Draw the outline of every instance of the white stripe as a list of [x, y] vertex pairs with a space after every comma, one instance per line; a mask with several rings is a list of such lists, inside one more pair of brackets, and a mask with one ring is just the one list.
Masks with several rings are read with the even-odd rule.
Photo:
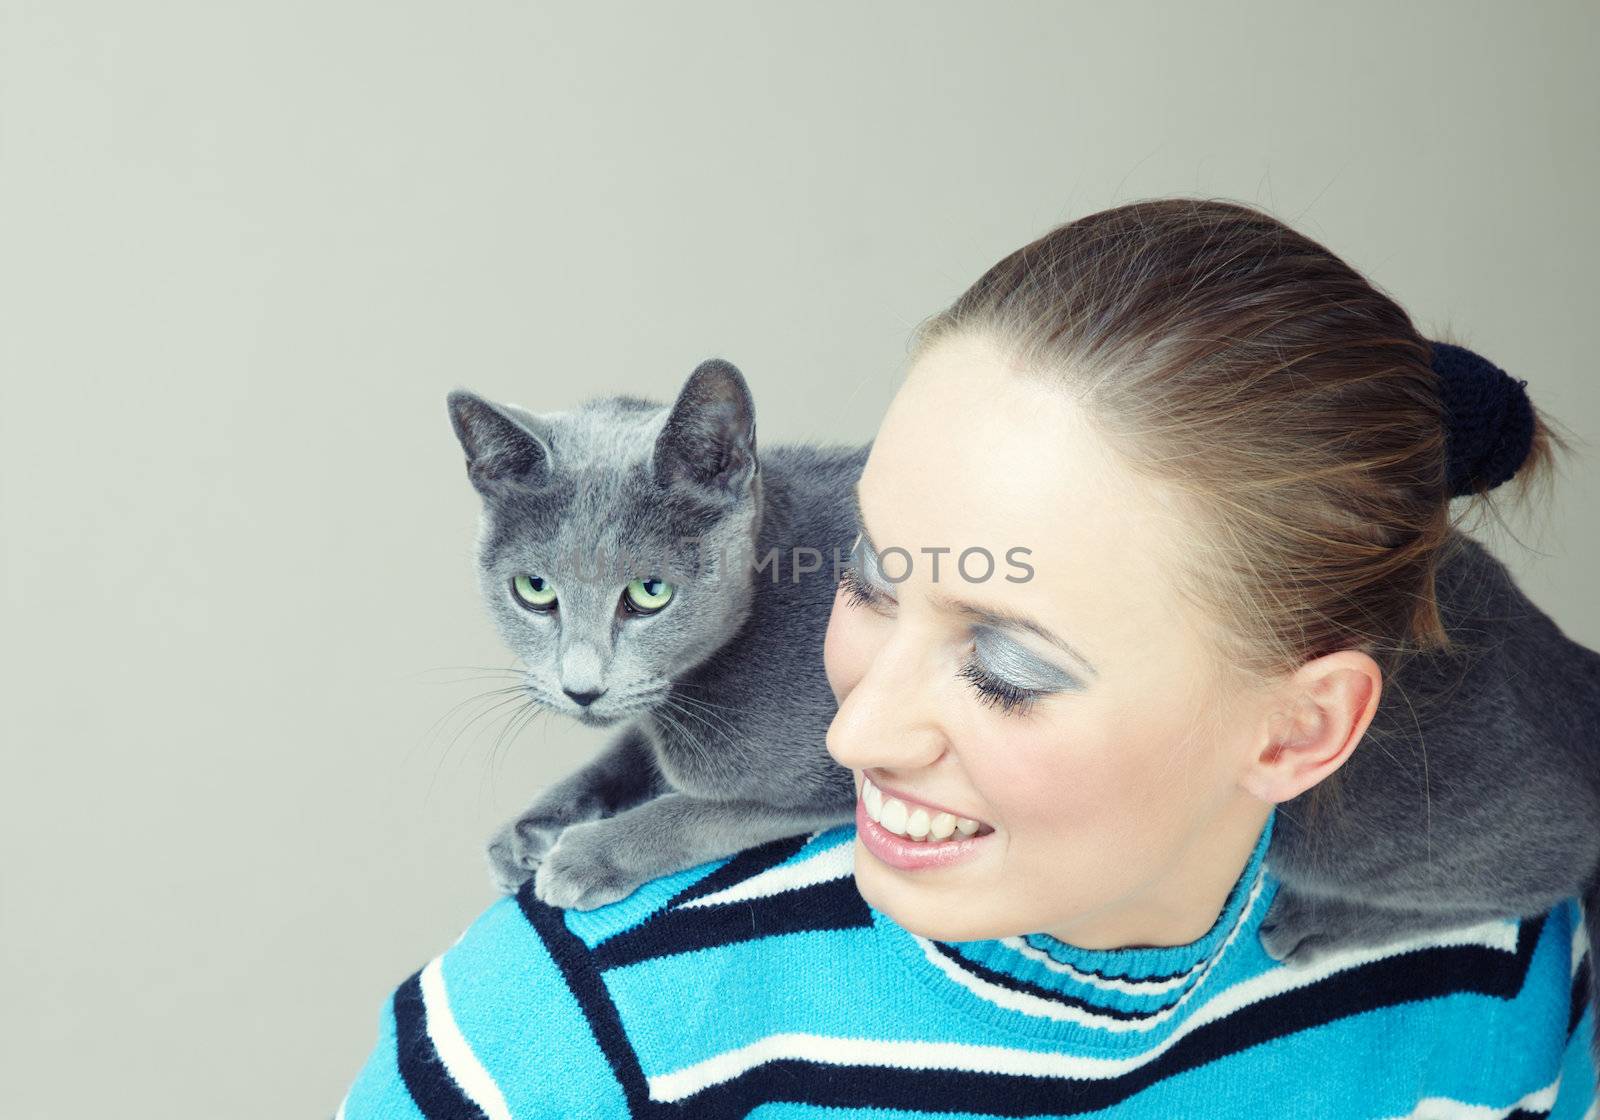
[[853, 842], [836, 844], [809, 858], [779, 864], [721, 890], [691, 899], [679, 905], [677, 909], [721, 904], [778, 894], [853, 874]]
[[1571, 953], [1571, 974], [1575, 977], [1583, 957], [1589, 947], [1586, 927], [1583, 920], [1580, 907], [1579, 921], [1574, 924]]
[[1559, 1075], [1554, 1083], [1532, 1092], [1506, 1108], [1466, 1103], [1457, 1099], [1444, 1097], [1430, 1097], [1421, 1099], [1411, 1112], [1396, 1115], [1386, 1120], [1494, 1120], [1505, 1117], [1520, 1109], [1544, 1113], [1548, 1113], [1555, 1103], [1561, 1079]]
[[345, 1099], [341, 1101], [336, 1115], [335, 1120], [346, 1120], [346, 1106], [348, 1099], [348, 1093]]
[[473, 1052], [458, 1027], [452, 1015], [442, 974], [441, 957], [434, 957], [423, 970], [420, 981], [424, 1005], [427, 1031], [448, 1073], [467, 1097], [481, 1109], [490, 1120], [511, 1120], [511, 1114], [499, 1088]]
[[1329, 953], [1310, 965], [1281, 965], [1267, 972], [1224, 989], [1194, 1011], [1178, 1033], [1184, 1033], [1204, 1023], [1222, 1018], [1249, 1004], [1315, 983], [1337, 972], [1382, 960], [1413, 949], [1459, 945], [1482, 946], [1515, 955], [1519, 922], [1513, 919], [1492, 921], [1448, 931], [1421, 934], [1373, 947], [1352, 948]]
[[[1488, 922], [1441, 933], [1425, 934], [1373, 948], [1351, 949], [1329, 954], [1309, 966], [1279, 965], [1262, 975], [1221, 990], [1201, 1005], [1159, 1044], [1138, 1053], [1114, 1058], [1097, 1058], [966, 1043], [846, 1038], [791, 1032], [773, 1034], [674, 1071], [647, 1078], [652, 1099], [678, 1101], [770, 1061], [794, 1058], [842, 1066], [885, 1066], [948, 1069], [977, 1073], [994, 1072], [1082, 1079], [1115, 1077], [1148, 1062], [1202, 1024], [1223, 1018], [1254, 1002], [1313, 983], [1335, 972], [1379, 960], [1413, 948], [1459, 944], [1479, 945], [1514, 954], [1519, 923], [1512, 920]], [[1255, 903], [1260, 890], [1253, 892], [1245, 912]], [[1118, 1028], [1133, 1030], [1121, 1021], [1115, 1021]]]
[[1137, 1064], [1137, 1059], [1105, 1059], [967, 1043], [837, 1037], [791, 1032], [766, 1036], [742, 1047], [713, 1056], [680, 1070], [647, 1078], [652, 1099], [668, 1102], [681, 1100], [773, 1060], [798, 1059], [839, 1066], [890, 1066], [903, 1069], [937, 1069], [1052, 1077], [1111, 1076]]

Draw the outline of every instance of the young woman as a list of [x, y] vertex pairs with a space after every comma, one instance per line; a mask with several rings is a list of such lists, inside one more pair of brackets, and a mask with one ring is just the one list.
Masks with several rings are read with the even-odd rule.
[[[1278, 885], [1263, 865], [1279, 803], [1317, 789], [1351, 756], [1376, 710], [1389, 652], [1436, 637], [1432, 576], [1450, 526], [1446, 429], [1429, 347], [1402, 310], [1328, 251], [1248, 206], [1176, 198], [1118, 207], [1063, 226], [1005, 258], [919, 333], [909, 372], [884, 421], [857, 489], [865, 547], [839, 586], [824, 655], [839, 706], [826, 747], [857, 779], [856, 823], [762, 846], [646, 885], [625, 900], [590, 912], [552, 910], [527, 890], [490, 908], [456, 945], [403, 984], [383, 1016], [381, 1040], [341, 1109], [346, 1117], [965, 1117], [1016, 1116], [1221, 1117], [1592, 1116], [1595, 1088], [1582, 909], [1576, 897], [1536, 917], [1488, 923], [1293, 967], [1270, 959], [1257, 936]], [[1539, 421], [1518, 455], [1523, 484], [1548, 463], [1550, 436]]]

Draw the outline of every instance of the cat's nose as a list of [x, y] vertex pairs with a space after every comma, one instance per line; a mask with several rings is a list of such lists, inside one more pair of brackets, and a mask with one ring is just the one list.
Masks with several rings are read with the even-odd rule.
[[583, 691], [575, 691], [563, 688], [563, 692], [580, 705], [586, 707], [603, 694], [605, 690]]

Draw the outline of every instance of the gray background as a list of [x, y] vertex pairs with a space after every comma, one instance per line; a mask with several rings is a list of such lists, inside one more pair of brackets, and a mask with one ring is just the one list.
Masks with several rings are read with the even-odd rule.
[[[1600, 424], [1594, 345], [1599, 9], [1592, 3], [843, 3], [631, 4], [4, 0], [0, 5], [0, 509], [3, 513], [4, 644], [0, 1108], [8, 1117], [316, 1116], [330, 1113], [370, 1048], [391, 987], [449, 943], [492, 898], [479, 849], [490, 828], [603, 739], [550, 716], [510, 740], [470, 666], [510, 666], [478, 600], [471, 560], [477, 508], [443, 404], [455, 384], [539, 409], [619, 390], [669, 399], [697, 360], [719, 354], [744, 368], [756, 393], [763, 442], [870, 439], [900, 371], [908, 332], [1008, 251], [1063, 220], [1134, 198], [1199, 193], [1261, 204], [1361, 267], [1432, 332], [1448, 327], [1521, 378], [1542, 407], [1590, 441]], [[1592, 593], [1600, 471], [1586, 446], [1542, 514], [1490, 539], [1535, 600], [1581, 641], [1600, 646], [1600, 610]]]

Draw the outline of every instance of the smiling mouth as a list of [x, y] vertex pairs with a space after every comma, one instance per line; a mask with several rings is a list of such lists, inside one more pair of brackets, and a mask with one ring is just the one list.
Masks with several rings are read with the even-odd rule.
[[994, 831], [993, 827], [982, 821], [962, 816], [904, 797], [885, 793], [864, 775], [859, 796], [870, 819], [889, 832], [908, 840], [932, 843], [983, 835]]

